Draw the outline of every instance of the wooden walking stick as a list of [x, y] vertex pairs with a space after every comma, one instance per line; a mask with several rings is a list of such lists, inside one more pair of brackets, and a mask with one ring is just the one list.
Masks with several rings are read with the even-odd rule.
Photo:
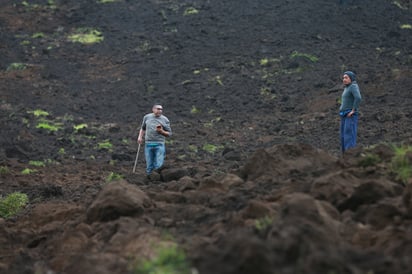
[[135, 171], [138, 159], [140, 148], [141, 144], [139, 142], [138, 149], [136, 155], [135, 163], [134, 164], [133, 173], [135, 173]]

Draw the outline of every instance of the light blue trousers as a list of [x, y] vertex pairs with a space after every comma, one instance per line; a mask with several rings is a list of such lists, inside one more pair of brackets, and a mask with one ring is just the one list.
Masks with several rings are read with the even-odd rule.
[[163, 164], [165, 156], [165, 144], [163, 143], [146, 143], [145, 146], [146, 169], [146, 174], [149, 175], [151, 174], [153, 170], [159, 169]]

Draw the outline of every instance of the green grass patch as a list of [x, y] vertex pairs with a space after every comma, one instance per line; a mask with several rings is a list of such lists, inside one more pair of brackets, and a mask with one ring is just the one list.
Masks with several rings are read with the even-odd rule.
[[15, 192], [10, 194], [5, 197], [4, 198], [0, 197], [0, 216], [4, 218], [8, 218], [13, 216], [20, 212], [26, 205], [27, 204], [29, 200], [27, 195], [23, 193], [17, 192]]
[[318, 61], [319, 59], [319, 58], [313, 55], [305, 53], [302, 53], [295, 51], [291, 54], [290, 58], [293, 58], [302, 57], [307, 59], [314, 63]]
[[14, 71], [23, 70], [27, 68], [27, 64], [23, 63], [15, 62], [16, 63], [12, 63], [7, 67], [6, 71]]
[[88, 125], [84, 123], [82, 124], [74, 125], [73, 127], [76, 132], [80, 130], [88, 127]]
[[406, 156], [412, 154], [412, 146], [408, 145], [403, 145], [399, 146], [393, 145], [392, 147], [395, 153], [395, 154], [392, 159], [392, 171], [397, 175], [397, 179], [401, 180], [405, 185], [412, 176], [412, 164], [408, 158], [410, 158]]
[[89, 28], [80, 28], [76, 30], [75, 30], [73, 34], [68, 35], [68, 40], [72, 42], [84, 44], [92, 44], [101, 42], [105, 39], [104, 38], [101, 32], [95, 29]]
[[223, 146], [218, 146], [211, 144], [204, 144], [202, 148], [205, 151], [209, 153], [213, 153], [212, 154], [223, 148]]
[[399, 27], [402, 29], [412, 29], [412, 25], [408, 24], [403, 24]]
[[35, 169], [25, 168], [25, 169], [21, 171], [21, 174], [25, 175], [29, 175], [37, 172], [37, 170]]
[[40, 117], [44, 116], [45, 117], [49, 115], [50, 114], [46, 111], [39, 109], [35, 109], [37, 110], [29, 111], [28, 112], [29, 114], [33, 114], [36, 117]]
[[46, 166], [44, 162], [42, 161], [37, 161], [31, 160], [30, 162], [29, 160], [29, 165], [30, 165], [38, 167], [44, 167]]
[[153, 258], [141, 260], [137, 261], [134, 267], [132, 273], [137, 274], [191, 274], [192, 272], [188, 262], [187, 261], [185, 252], [181, 249], [175, 244], [169, 246], [156, 248], [156, 254]]
[[41, 121], [43, 122], [39, 122], [36, 126], [36, 128], [40, 129], [44, 129], [48, 131], [53, 132], [57, 131], [61, 128], [59, 124], [54, 124], [50, 122], [46, 121]]
[[109, 140], [105, 140], [105, 141], [98, 143], [98, 148], [101, 149], [106, 149], [108, 150], [112, 148], [113, 146]]

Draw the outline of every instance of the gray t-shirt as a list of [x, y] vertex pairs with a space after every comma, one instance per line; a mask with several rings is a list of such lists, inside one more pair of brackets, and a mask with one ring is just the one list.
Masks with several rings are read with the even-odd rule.
[[157, 117], [152, 113], [151, 113], [144, 116], [142, 124], [141, 129], [145, 131], [145, 142], [148, 143], [164, 143], [165, 141], [165, 136], [164, 136], [156, 131], [156, 126], [161, 125], [163, 129], [164, 130], [168, 132], [170, 137], [172, 133], [170, 123], [167, 117], [163, 115], [161, 115]]

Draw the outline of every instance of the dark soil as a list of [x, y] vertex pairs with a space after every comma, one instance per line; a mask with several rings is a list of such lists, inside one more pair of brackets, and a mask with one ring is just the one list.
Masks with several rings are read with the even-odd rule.
[[[16, 192], [27, 193], [30, 203], [16, 216], [0, 220], [0, 273], [133, 273], [134, 262], [155, 257], [157, 247], [175, 242], [184, 250], [193, 273], [208, 274], [277, 273], [412, 273], [412, 181], [401, 181], [392, 169], [393, 151], [390, 144], [411, 144], [412, 21], [410, 0], [354, 0], [340, 6], [338, 0], [293, 1], [289, 0], [180, 0], [120, 0], [112, 3], [84, 0], [0, 1], [0, 181], [0, 196]], [[132, 173], [137, 150], [136, 140], [141, 120], [155, 102], [163, 104], [165, 115], [170, 119], [174, 135], [168, 140], [165, 166], [153, 181], [146, 180], [144, 157], [140, 150], [136, 173]], [[339, 99], [342, 91], [341, 76], [346, 69], [356, 71], [363, 98], [359, 122], [358, 146], [343, 157], [339, 154]], [[91, 44], [70, 42], [68, 37], [81, 27], [99, 30], [104, 41]], [[42, 123], [57, 126], [55, 131], [42, 128]], [[28, 168], [34, 171], [30, 175], [21, 172]], [[48, 114], [37, 116], [40, 109]]]

